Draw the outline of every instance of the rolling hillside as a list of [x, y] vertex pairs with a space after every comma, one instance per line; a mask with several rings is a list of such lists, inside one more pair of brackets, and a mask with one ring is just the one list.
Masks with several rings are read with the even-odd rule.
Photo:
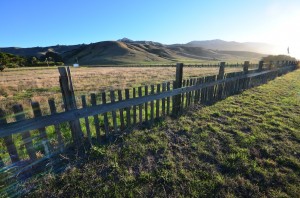
[[241, 42], [229, 41], [231, 42], [221, 40], [219, 39], [215, 39], [217, 40], [197, 41], [192, 41], [186, 44], [185, 45], [185, 46], [196, 47], [200, 47], [214, 50], [229, 51], [244, 51], [260, 53], [269, 54], [273, 53], [275, 51], [275, 47], [276, 46], [265, 43], [251, 42], [239, 43]]
[[191, 42], [186, 44], [176, 45], [165, 45], [157, 42], [149, 41], [134, 41], [126, 38], [116, 41], [105, 41], [89, 44], [65, 46], [61, 45], [46, 47], [22, 48], [0, 48], [1, 51], [22, 56], [34, 56], [39, 57], [49, 51], [56, 52], [62, 56], [65, 64], [72, 64], [78, 60], [81, 65], [100, 65], [123, 64], [148, 64], [171, 63], [177, 62], [179, 61], [187, 63], [194, 63], [214, 61], [241, 62], [245, 60], [256, 62], [266, 55], [258, 53], [245, 51], [245, 49], [251, 50], [252, 48], [241, 47], [235, 43], [231, 45], [230, 42], [221, 41], [226, 43], [223, 48], [219, 48], [216, 43], [220, 43], [219, 40], [208, 42], [204, 45], [197, 42]]

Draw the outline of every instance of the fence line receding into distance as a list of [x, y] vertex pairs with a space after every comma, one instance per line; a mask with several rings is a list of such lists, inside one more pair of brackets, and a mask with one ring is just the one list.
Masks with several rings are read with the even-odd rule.
[[123, 90], [111, 90], [98, 94], [94, 93], [89, 96], [81, 95], [81, 101], [82, 107], [78, 109], [73, 86], [71, 73], [69, 67], [60, 67], [59, 72], [60, 76], [59, 81], [64, 104], [65, 112], [58, 113], [54, 99], [49, 99], [48, 103], [51, 115], [42, 115], [40, 104], [36, 102], [32, 102], [32, 107], [34, 118], [26, 118], [26, 114], [23, 109], [22, 105], [14, 105], [13, 108], [15, 122], [7, 123], [6, 115], [4, 110], [0, 109], [0, 136], [3, 140], [3, 148], [1, 148], [0, 163], [1, 170], [14, 170], [19, 173], [23, 168], [29, 164], [32, 169], [37, 165], [36, 161], [50, 160], [55, 154], [64, 152], [65, 148], [71, 147], [78, 151], [82, 150], [82, 146], [86, 143], [90, 144], [110, 141], [115, 135], [139, 125], [149, 126], [156, 121], [166, 116], [176, 117], [186, 108], [195, 104], [199, 104], [208, 105], [249, 88], [263, 84], [277, 77], [295, 69], [297, 63], [288, 61], [281, 62], [277, 67], [270, 67], [261, 61], [255, 69], [249, 70], [249, 62], [245, 61], [242, 72], [225, 73], [224, 69], [226, 65], [225, 62], [221, 62], [218, 75], [195, 78], [183, 79], [183, 74], [184, 66], [181, 62], [176, 65], [176, 80], [148, 86], [149, 85]]

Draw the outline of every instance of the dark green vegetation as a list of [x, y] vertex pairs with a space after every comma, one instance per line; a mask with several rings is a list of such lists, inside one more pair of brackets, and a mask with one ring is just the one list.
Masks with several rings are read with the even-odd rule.
[[0, 52], [0, 68], [11, 67], [15, 67], [24, 66], [26, 62], [26, 58], [19, 56], [7, 53]]
[[94, 196], [101, 197], [149, 197], [160, 196], [177, 197], [181, 196], [192, 197], [265, 197], [297, 197], [300, 193], [300, 116], [300, 71], [298, 70], [259, 87], [248, 90], [239, 95], [230, 97], [211, 106], [205, 107], [196, 106], [176, 120], [167, 119], [160, 122], [151, 129], [136, 129], [131, 133], [122, 137], [111, 145], [94, 146], [91, 151], [89, 159], [81, 166], [73, 166], [60, 175], [47, 175], [42, 179], [33, 180], [27, 186], [36, 188], [28, 195], [34, 197], [89, 197]]
[[62, 58], [61, 56], [54, 52], [49, 51], [51, 52], [46, 52], [45, 55], [40, 56], [40, 58], [38, 58], [34, 56], [25, 57], [8, 53], [0, 52], [0, 70], [6, 68], [15, 68], [29, 66], [54, 66], [54, 65], [58, 66], [63, 65]]

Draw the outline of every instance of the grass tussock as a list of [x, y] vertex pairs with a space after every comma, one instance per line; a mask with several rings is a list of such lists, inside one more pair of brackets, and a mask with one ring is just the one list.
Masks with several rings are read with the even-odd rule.
[[167, 119], [161, 122], [151, 129], [145, 130], [135, 130], [130, 134], [123, 137], [113, 144], [104, 146], [94, 146], [90, 152], [90, 158], [81, 166], [72, 166], [65, 172], [59, 175], [48, 174], [43, 179], [33, 179], [24, 186], [29, 187], [34, 187], [28, 197], [182, 197], [298, 197], [300, 193], [300, 83], [300, 71], [298, 70], [259, 87], [248, 90], [239, 95], [228, 98], [212, 106], [204, 107], [197, 106], [176, 120]]

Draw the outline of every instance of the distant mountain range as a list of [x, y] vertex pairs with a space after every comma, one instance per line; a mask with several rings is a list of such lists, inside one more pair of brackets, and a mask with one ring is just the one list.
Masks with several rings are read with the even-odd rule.
[[77, 58], [81, 65], [99, 65], [122, 64], [149, 64], [183, 62], [197, 63], [211, 61], [221, 61], [240, 62], [246, 60], [256, 62], [268, 54], [271, 54], [272, 50], [272, 45], [261, 43], [253, 43], [249, 42], [245, 43], [233, 42], [229, 42], [221, 40], [194, 41], [184, 44], [165, 45], [157, 42], [149, 41], [134, 41], [128, 38], [124, 38], [117, 41], [104, 41], [90, 44], [72, 45], [60, 45], [45, 47], [19, 48], [16, 47], [0, 48], [0, 51], [22, 56], [34, 56], [39, 57], [49, 51], [54, 52], [62, 56], [65, 64], [73, 64]]

